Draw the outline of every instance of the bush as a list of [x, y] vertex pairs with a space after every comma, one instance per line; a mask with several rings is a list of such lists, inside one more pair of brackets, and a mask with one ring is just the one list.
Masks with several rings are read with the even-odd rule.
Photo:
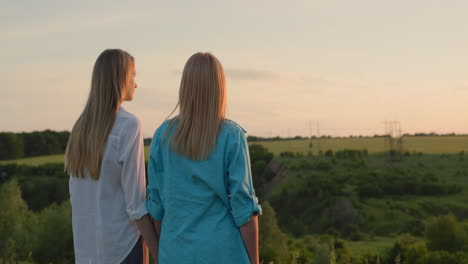
[[274, 155], [271, 151], [270, 153], [267, 148], [260, 144], [253, 144], [249, 145], [249, 151], [251, 162], [251, 163], [255, 163], [258, 160], [262, 160], [266, 162], [267, 164], [273, 159]]
[[324, 160], [316, 160], [312, 165], [312, 167], [313, 169], [327, 171], [332, 169], [333, 167], [332, 163], [330, 161]]
[[454, 215], [449, 215], [436, 217], [432, 217], [427, 220], [425, 224], [425, 235], [428, 241], [428, 248], [431, 250], [444, 250], [448, 252], [455, 252], [462, 249], [464, 245], [467, 241], [467, 237], [464, 228], [462, 224], [458, 222]]
[[405, 263], [418, 263], [419, 260], [425, 258], [429, 252], [426, 246], [425, 242], [419, 242], [411, 245], [406, 248], [404, 252], [404, 256], [406, 261]]
[[309, 160], [301, 159], [299, 160], [297, 160], [292, 163], [289, 168], [293, 170], [309, 170], [314, 169], [314, 165], [313, 163], [308, 161]]
[[280, 153], [280, 157], [294, 158], [295, 156], [296, 155], [292, 152], [287, 151], [283, 152]]
[[360, 231], [356, 231], [356, 232], [351, 233], [349, 237], [351, 239], [349, 240], [356, 241], [364, 241], [369, 239], [369, 236], [365, 233]]
[[355, 160], [360, 159], [366, 156], [367, 150], [362, 151], [358, 150], [352, 150], [346, 149], [344, 150], [336, 151], [334, 156], [340, 159], [350, 159]]
[[305, 154], [301, 152], [296, 152], [295, 157], [300, 158], [305, 157]]
[[416, 264], [463, 264], [468, 263], [468, 254], [464, 252], [451, 253], [446, 251], [433, 251], [435, 252], [430, 252], [422, 258], [417, 261]]
[[21, 185], [22, 195], [23, 199], [28, 203], [29, 208], [35, 211], [39, 211], [45, 208], [54, 203], [59, 204], [69, 199], [68, 184], [68, 177], [64, 178], [48, 177], [21, 177]]
[[345, 234], [349, 234], [352, 232], [348, 232], [348, 227], [352, 226], [359, 230], [357, 226], [361, 223], [362, 220], [358, 210], [355, 209], [350, 199], [345, 198], [341, 198], [335, 201], [333, 206], [330, 207], [330, 211], [329, 222], [332, 227], [345, 233]]
[[394, 261], [398, 258], [404, 263], [414, 263], [412, 262], [406, 262], [406, 256], [404, 255], [405, 249], [416, 243], [417, 241], [414, 237], [408, 234], [401, 234], [397, 239], [393, 245], [389, 250], [387, 253], [385, 258], [387, 263], [394, 263]]
[[320, 244], [315, 247], [314, 261], [312, 262], [315, 264], [329, 264], [330, 262], [330, 248], [328, 244], [326, 243], [322, 244]]
[[377, 198], [382, 197], [383, 193], [379, 186], [377, 184], [367, 183], [362, 184], [364, 185], [359, 186], [359, 193], [360, 197], [365, 198], [372, 198], [370, 197]]

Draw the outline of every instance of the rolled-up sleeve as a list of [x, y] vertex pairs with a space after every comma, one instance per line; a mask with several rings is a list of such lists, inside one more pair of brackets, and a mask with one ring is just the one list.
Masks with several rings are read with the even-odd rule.
[[157, 130], [155, 134], [151, 143], [150, 151], [150, 155], [148, 163], [148, 180], [149, 182], [147, 192], [148, 193], [147, 198], [146, 207], [151, 216], [155, 219], [161, 222], [164, 216], [164, 209], [161, 200], [160, 189], [160, 185], [161, 175], [163, 172], [163, 167], [159, 140], [159, 130]]
[[146, 187], [145, 168], [144, 147], [140, 121], [137, 118], [128, 120], [126, 126], [124, 126], [120, 140], [122, 153], [121, 162], [122, 160], [121, 182], [126, 204], [126, 210], [129, 217], [132, 221], [138, 220], [148, 213], [145, 203], [146, 203]]
[[230, 199], [231, 213], [237, 226], [241, 226], [249, 221], [254, 213], [261, 214], [261, 208], [258, 202], [253, 186], [248, 147], [245, 135], [243, 131], [238, 131], [235, 136], [231, 137], [228, 147], [228, 172]]

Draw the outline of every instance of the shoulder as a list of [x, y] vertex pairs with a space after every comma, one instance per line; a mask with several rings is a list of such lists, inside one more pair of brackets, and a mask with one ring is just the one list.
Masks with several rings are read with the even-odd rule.
[[132, 123], [140, 123], [140, 121], [138, 117], [132, 113], [128, 112], [127, 110], [122, 107], [120, 107], [117, 114], [117, 118], [122, 120], [125, 121]]
[[159, 126], [156, 130], [153, 136], [153, 140], [154, 139], [160, 138], [163, 135], [170, 125], [173, 119], [172, 119], [164, 121], [164, 122], [160, 125]]
[[223, 126], [221, 134], [223, 137], [227, 139], [227, 141], [233, 143], [238, 144], [238, 142], [243, 141], [246, 139], [246, 133], [247, 133], [245, 129], [237, 123], [231, 120], [227, 119], [223, 122]]
[[135, 115], [125, 110], [124, 108], [120, 107], [117, 114], [114, 126], [116, 127], [118, 135], [119, 148], [121, 149], [121, 160], [125, 160], [130, 150], [135, 146], [139, 146], [139, 142], [143, 143], [142, 127], [140, 119]]
[[141, 129], [142, 125], [140, 119], [135, 115], [125, 110], [125, 109], [121, 107], [118, 111], [116, 119], [116, 123], [121, 127], [121, 133], [124, 134], [133, 134], [137, 133], [142, 130]]
[[247, 132], [244, 128], [234, 121], [229, 119], [226, 119], [223, 124], [223, 125], [228, 132], [228, 133], [232, 133], [236, 135], [242, 134], [246, 134]]
[[236, 122], [226, 119], [223, 124], [223, 128], [221, 134], [222, 139], [221, 140], [225, 142], [226, 150], [225, 148], [225, 153], [229, 153], [233, 154], [238, 153], [243, 149], [246, 149], [247, 145], [247, 139], [246, 130]]

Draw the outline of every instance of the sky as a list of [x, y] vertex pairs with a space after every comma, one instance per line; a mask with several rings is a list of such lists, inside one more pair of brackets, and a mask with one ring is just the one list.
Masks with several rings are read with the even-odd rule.
[[0, 79], [3, 83], [0, 99], [0, 131], [70, 130], [83, 108], [89, 92], [92, 67], [98, 55], [107, 48], [122, 48], [136, 58], [138, 87], [133, 102], [125, 102], [123, 106], [142, 120], [144, 137], [151, 137], [156, 129], [172, 111], [177, 102], [181, 73], [186, 60], [195, 52], [212, 52], [221, 62], [226, 72], [228, 87], [228, 118], [237, 122], [252, 135], [269, 137], [274, 136], [316, 135], [319, 126], [321, 135], [343, 136], [384, 134], [386, 121], [399, 121], [403, 132], [468, 133], [468, 5], [468, 1], [399, 0], [389, 1], [372, 0], [240, 1], [66, 1], [62, 0], [20, 1], [0, 0]]

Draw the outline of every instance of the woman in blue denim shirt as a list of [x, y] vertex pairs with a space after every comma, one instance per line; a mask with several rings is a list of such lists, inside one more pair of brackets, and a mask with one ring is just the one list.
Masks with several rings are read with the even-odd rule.
[[148, 187], [147, 208], [154, 221], [157, 230], [160, 236], [158, 258], [160, 264], [171, 263], [224, 263], [259, 263], [258, 250], [258, 215], [262, 212], [253, 188], [248, 148], [245, 132], [238, 124], [225, 118], [226, 100], [226, 88], [224, 72], [221, 63], [210, 53], [196, 53], [188, 60], [184, 68], [179, 92], [179, 114], [161, 125], [155, 133], [151, 144], [148, 171]]

